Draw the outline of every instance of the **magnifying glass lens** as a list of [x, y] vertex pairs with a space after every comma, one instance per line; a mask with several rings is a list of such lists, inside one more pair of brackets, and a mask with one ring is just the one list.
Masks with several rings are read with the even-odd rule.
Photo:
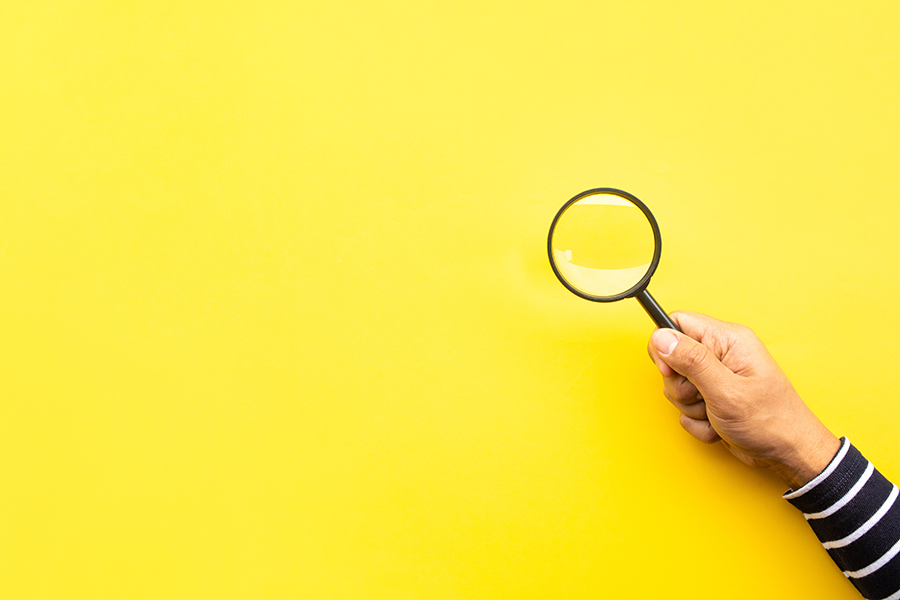
[[569, 205], [558, 218], [551, 239], [552, 260], [560, 274], [569, 284], [588, 296], [609, 297], [620, 295], [637, 285], [652, 266], [655, 248], [654, 231], [647, 217], [638, 206], [616, 195], [600, 193], [585, 197]]

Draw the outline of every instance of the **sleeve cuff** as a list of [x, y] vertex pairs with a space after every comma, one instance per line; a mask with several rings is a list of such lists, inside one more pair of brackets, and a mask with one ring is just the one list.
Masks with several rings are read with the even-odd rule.
[[791, 489], [784, 493], [783, 497], [789, 501], [799, 498], [812, 491], [830, 477], [840, 466], [842, 462], [846, 457], [851, 446], [847, 438], [842, 436], [840, 448], [825, 469], [814, 478], [797, 490]]
[[783, 496], [787, 501], [807, 515], [813, 515], [831, 506], [850, 491], [860, 480], [864, 476], [869, 463], [858, 450], [844, 436], [841, 440], [841, 446], [836, 455], [824, 470], [812, 480], [798, 490], [788, 490]]

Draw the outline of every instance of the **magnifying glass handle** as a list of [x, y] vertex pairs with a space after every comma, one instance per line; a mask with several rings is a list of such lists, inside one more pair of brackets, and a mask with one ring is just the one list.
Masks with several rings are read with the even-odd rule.
[[666, 328], [673, 329], [680, 332], [680, 328], [676, 325], [647, 290], [646, 288], [635, 296], [648, 314], [653, 320], [659, 328]]

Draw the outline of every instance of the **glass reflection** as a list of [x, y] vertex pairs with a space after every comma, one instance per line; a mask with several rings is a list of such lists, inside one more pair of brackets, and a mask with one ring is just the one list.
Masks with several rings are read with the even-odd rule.
[[581, 199], [567, 208], [557, 221], [551, 242], [553, 260], [560, 274], [571, 285], [586, 294], [602, 297], [619, 295], [636, 285], [650, 268], [655, 248], [652, 226], [640, 208], [620, 197], [612, 194], [595, 194]]

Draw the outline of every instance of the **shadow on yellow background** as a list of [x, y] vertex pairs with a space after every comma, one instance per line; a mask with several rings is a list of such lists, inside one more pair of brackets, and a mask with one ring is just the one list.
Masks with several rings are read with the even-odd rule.
[[653, 325], [635, 301], [600, 306], [574, 297], [555, 280], [545, 257], [546, 230], [561, 203], [588, 187], [619, 186], [647, 202], [660, 222], [664, 249], [652, 292], [668, 310], [690, 309], [749, 324], [766, 341], [805, 399], [836, 433], [848, 436], [888, 476], [897, 481], [895, 380], [900, 208], [895, 165], [900, 152], [898, 9], [892, 4], [644, 2], [523, 3], [58, 2], [13, 4], [0, 11], [0, 399], [0, 580], [5, 598], [857, 598], [795, 510], [780, 498], [783, 484], [682, 433], [644, 349]]

